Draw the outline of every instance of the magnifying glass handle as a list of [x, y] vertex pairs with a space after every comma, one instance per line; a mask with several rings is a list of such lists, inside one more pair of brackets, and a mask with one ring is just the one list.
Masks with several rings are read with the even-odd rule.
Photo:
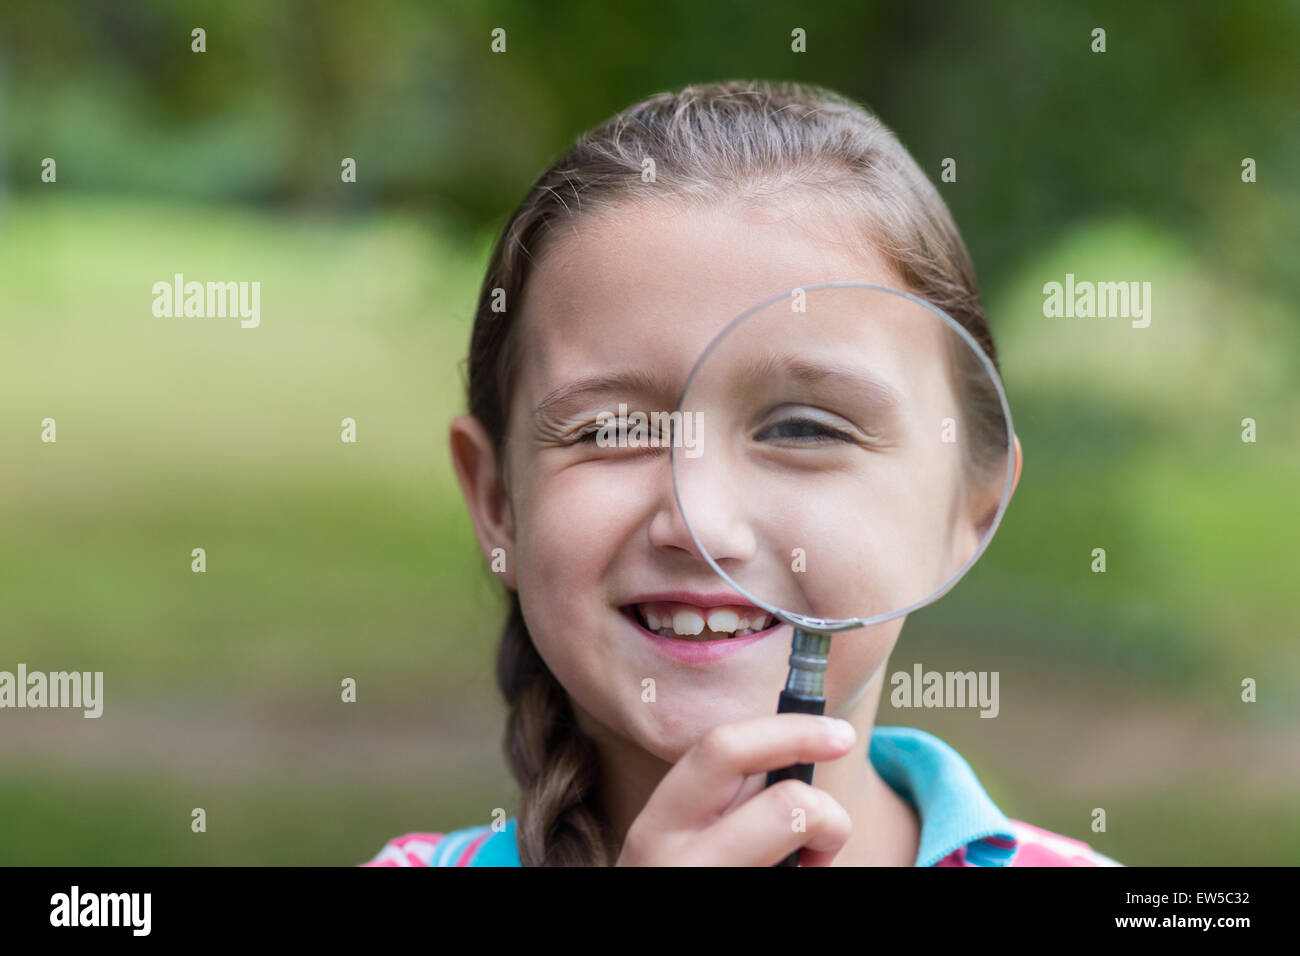
[[[821, 696], [807, 697], [783, 690], [780, 696], [778, 713], [803, 713], [823, 715], [825, 706], [825, 698]], [[811, 785], [813, 777], [815, 764], [801, 763], [768, 772], [765, 785], [769, 787], [782, 780], [795, 778]], [[797, 849], [776, 865], [786, 867], [798, 865], [799, 852]]]
[[[830, 634], [806, 631], [796, 627], [794, 631], [788, 681], [779, 698], [778, 713], [803, 713], [823, 716], [826, 702], [823, 689], [823, 679], [830, 642]], [[815, 764], [801, 763], [767, 772], [765, 787], [769, 787], [782, 780], [796, 778], [811, 786]], [[795, 850], [775, 866], [798, 866], [799, 851]]]

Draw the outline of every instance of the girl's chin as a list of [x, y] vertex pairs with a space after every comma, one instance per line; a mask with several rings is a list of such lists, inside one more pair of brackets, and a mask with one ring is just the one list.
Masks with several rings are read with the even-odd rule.
[[739, 707], [733, 702], [721, 707], [718, 702], [699, 701], [696, 705], [676, 699], [671, 717], [667, 719], [654, 712], [636, 730], [634, 736], [646, 750], [665, 760], [675, 762], [702, 739], [709, 731], [718, 726], [776, 713], [778, 702], [775, 696], [770, 700], [752, 700], [752, 707]]

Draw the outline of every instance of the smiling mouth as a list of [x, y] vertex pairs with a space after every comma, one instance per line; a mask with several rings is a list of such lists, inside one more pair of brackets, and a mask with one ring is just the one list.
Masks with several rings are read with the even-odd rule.
[[643, 628], [658, 636], [700, 642], [730, 639], [758, 634], [781, 623], [760, 608], [744, 605], [731, 605], [706, 608], [675, 602], [652, 602], [625, 606], [622, 610]]

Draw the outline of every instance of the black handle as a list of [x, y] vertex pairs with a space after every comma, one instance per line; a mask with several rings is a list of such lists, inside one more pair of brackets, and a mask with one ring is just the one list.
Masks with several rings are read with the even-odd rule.
[[[778, 713], [802, 713], [818, 715], [824, 715], [825, 701], [824, 696], [806, 696], [797, 694], [786, 689], [781, 692], [778, 709]], [[815, 764], [801, 763], [776, 770], [768, 771], [765, 787], [769, 787], [782, 780], [796, 778], [811, 786]], [[795, 850], [775, 866], [791, 867], [798, 866], [799, 850]]]

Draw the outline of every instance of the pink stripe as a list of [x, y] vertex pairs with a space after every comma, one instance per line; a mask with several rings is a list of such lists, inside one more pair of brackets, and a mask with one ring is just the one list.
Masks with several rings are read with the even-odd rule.
[[483, 843], [492, 835], [492, 831], [489, 829], [482, 834], [468, 845], [454, 865], [457, 867], [467, 867], [474, 854]]
[[1012, 824], [1020, 829], [1020, 845], [1012, 865], [1024, 867], [1094, 867], [1100, 865], [1094, 850], [1085, 842], [1013, 819]]
[[436, 845], [445, 835], [440, 832], [412, 832], [401, 836], [391, 841], [392, 845], [402, 848], [408, 843], [415, 841], [425, 842]]

